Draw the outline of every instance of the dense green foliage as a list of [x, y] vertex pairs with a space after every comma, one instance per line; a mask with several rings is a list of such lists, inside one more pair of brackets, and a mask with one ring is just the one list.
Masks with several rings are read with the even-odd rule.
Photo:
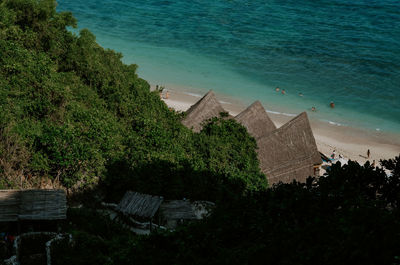
[[[86, 233], [84, 237], [78, 237], [76, 245], [72, 248], [64, 245], [63, 251], [68, 248], [74, 258], [75, 264], [91, 264], [84, 262], [86, 253], [80, 253], [79, 246], [87, 246], [86, 240], [99, 236], [105, 241], [99, 245], [107, 244], [103, 251], [109, 258], [105, 264], [326, 264], [381, 264], [400, 264], [400, 210], [398, 206], [400, 190], [400, 156], [394, 160], [383, 161], [392, 171], [392, 175], [388, 177], [382, 169], [373, 167], [368, 163], [363, 166], [351, 161], [343, 167], [339, 164], [334, 165], [328, 175], [317, 180], [310, 178], [307, 183], [280, 184], [267, 190], [254, 192], [241, 196], [228, 196], [225, 201], [220, 202], [210, 218], [181, 228], [174, 232], [159, 232], [143, 238], [127, 238], [127, 234], [122, 232], [108, 238], [103, 236], [105, 229], [93, 229], [84, 224], [74, 226], [73, 233]], [[71, 264], [69, 258], [64, 258], [60, 248], [58, 264]], [[88, 249], [97, 250], [97, 244]], [[124, 237], [124, 245], [118, 240]], [[96, 217], [100, 223], [105, 222]], [[81, 261], [79, 254], [83, 256]]]
[[156, 92], [150, 92], [149, 84], [136, 75], [136, 65], [126, 65], [121, 62], [122, 55], [102, 48], [96, 43], [95, 36], [85, 29], [77, 35], [67, 30], [67, 26], [75, 26], [76, 22], [70, 13], [56, 13], [54, 0], [1, 0], [0, 5], [0, 172], [1, 179], [0, 187], [39, 186], [42, 182], [50, 180], [69, 188], [101, 183], [109, 199], [117, 199], [129, 188], [139, 191], [176, 198], [186, 197], [214, 200], [227, 190], [233, 190], [238, 193], [266, 187], [266, 180], [259, 170], [255, 150], [256, 144], [242, 126], [233, 121], [213, 120], [201, 133], [196, 134], [181, 125], [180, 121], [181, 115], [168, 109]]

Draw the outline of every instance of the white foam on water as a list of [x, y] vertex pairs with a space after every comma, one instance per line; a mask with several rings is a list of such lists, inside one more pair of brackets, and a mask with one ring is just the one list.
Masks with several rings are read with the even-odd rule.
[[321, 120], [327, 122], [331, 125], [338, 126], [345, 126], [345, 127], [349, 125], [345, 124], [344, 124], [328, 120]]
[[295, 114], [287, 113], [274, 111], [268, 110], [265, 111], [268, 113], [276, 114], [278, 115], [282, 115], [292, 117], [298, 116]]
[[196, 97], [201, 98], [202, 96], [202, 95], [194, 93], [186, 92], [182, 92], [185, 94]]

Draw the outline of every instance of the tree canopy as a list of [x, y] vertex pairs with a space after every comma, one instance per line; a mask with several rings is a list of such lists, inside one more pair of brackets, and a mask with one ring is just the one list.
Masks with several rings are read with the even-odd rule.
[[194, 133], [180, 124], [181, 114], [171, 110], [161, 101], [157, 92], [151, 92], [149, 84], [136, 74], [137, 65], [127, 65], [121, 62], [122, 55], [111, 50], [102, 48], [89, 30], [83, 29], [76, 35], [66, 27], [76, 27], [76, 19], [68, 12], [56, 12], [56, 3], [51, 0], [5, 0], [0, 2], [0, 170], [1, 180], [0, 187], [36, 187], [49, 180], [70, 189], [101, 184], [109, 199], [116, 200], [125, 191], [130, 188], [140, 191], [172, 198], [188, 197], [214, 200], [230, 187], [240, 194], [253, 189], [266, 188], [266, 179], [260, 172], [255, 152], [256, 144], [243, 127], [233, 121], [214, 120], [200, 133]]

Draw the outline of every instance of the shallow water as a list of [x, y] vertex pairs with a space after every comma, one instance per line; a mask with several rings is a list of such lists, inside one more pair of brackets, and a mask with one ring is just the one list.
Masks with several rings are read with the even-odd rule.
[[[184, 87], [194, 93], [204, 93], [209, 89], [242, 100], [245, 104], [260, 99], [269, 111], [291, 114], [317, 107], [317, 112], [309, 112], [310, 116], [333, 125], [350, 126], [400, 133], [400, 2], [393, 0], [372, 1], [368, 0], [293, 1], [245, 0], [177, 0], [173, 1], [137, 0], [133, 1], [123, 0], [96, 1], [58, 0], [58, 11], [71, 10], [79, 22], [79, 28], [88, 28], [95, 33], [100, 44], [123, 53], [125, 62], [139, 64], [139, 75], [155, 84], [166, 84], [167, 88], [175, 86]], [[285, 95], [275, 92], [276, 85], [287, 91]], [[329, 109], [329, 101], [335, 101], [335, 109]]]

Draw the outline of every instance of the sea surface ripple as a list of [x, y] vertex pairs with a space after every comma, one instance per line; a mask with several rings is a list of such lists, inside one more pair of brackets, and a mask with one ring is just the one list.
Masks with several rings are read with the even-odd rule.
[[[58, 0], [58, 11], [71, 11], [78, 20], [80, 28], [88, 28], [98, 36], [98, 41], [103, 45], [123, 53], [127, 62], [138, 63], [145, 78], [155, 81], [214, 90], [250, 101], [258, 99], [275, 111], [288, 109], [294, 111], [309, 110], [311, 106], [317, 106], [316, 118], [340, 124], [351, 124], [355, 126], [396, 132], [400, 131], [400, 0], [321, 0], [317, 1], [267, 0], [125, 0]], [[285, 97], [273, 90], [277, 86], [286, 90]], [[333, 112], [328, 106], [331, 101], [335, 102], [336, 107]], [[305, 96], [299, 98], [299, 92]]]

